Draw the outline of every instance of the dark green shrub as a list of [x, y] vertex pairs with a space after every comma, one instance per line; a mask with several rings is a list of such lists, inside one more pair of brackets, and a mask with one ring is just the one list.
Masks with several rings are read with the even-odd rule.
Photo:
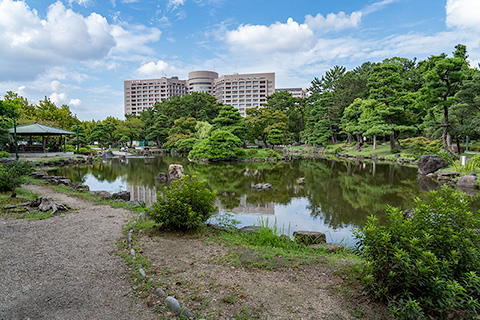
[[256, 149], [248, 149], [247, 151], [248, 155], [252, 156], [257, 154], [258, 152], [258, 150]]
[[200, 226], [207, 221], [216, 209], [214, 205], [216, 198], [216, 192], [209, 190], [206, 186], [206, 181], [199, 181], [196, 176], [190, 177], [187, 175], [179, 180], [173, 181], [170, 187], [164, 187], [164, 193], [158, 192], [157, 201], [153, 204], [153, 208], [150, 213], [154, 220], [164, 228], [173, 230], [192, 229]]
[[32, 172], [33, 168], [31, 163], [27, 161], [13, 161], [5, 164], [0, 164], [0, 191], [13, 191], [23, 183], [25, 179], [25, 176]]
[[450, 165], [452, 165], [453, 164], [455, 160], [453, 155], [448, 152], [441, 150], [442, 151], [438, 151], [434, 154], [436, 154], [442, 158]]
[[9, 158], [11, 157], [10, 153], [9, 153], [6, 151], [0, 151], [0, 158]]
[[339, 153], [343, 151], [343, 148], [340, 146], [339, 146], [335, 148], [334, 151], [335, 153]]
[[396, 318], [407, 319], [444, 318], [451, 316], [456, 319], [464, 318], [468, 315], [477, 315], [479, 307], [480, 285], [480, 236], [477, 231], [480, 227], [479, 219], [469, 209], [469, 202], [465, 194], [452, 191], [445, 187], [440, 190], [430, 192], [426, 201], [416, 199], [412, 218], [404, 219], [403, 213], [398, 209], [390, 207], [386, 209], [386, 222], [382, 226], [377, 218], [370, 216], [364, 228], [354, 231], [360, 242], [361, 250], [366, 260], [364, 280], [365, 286], [375, 297], [388, 301], [391, 312]]
[[401, 149], [397, 148], [394, 148], [390, 150], [390, 153], [394, 154], [401, 153]]
[[76, 150], [76, 146], [70, 145], [67, 144], [66, 147], [66, 151], [68, 152], [72, 152]]

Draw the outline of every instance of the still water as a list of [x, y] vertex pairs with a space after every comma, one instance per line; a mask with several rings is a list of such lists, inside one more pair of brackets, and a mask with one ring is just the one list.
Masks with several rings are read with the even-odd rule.
[[[156, 190], [162, 190], [163, 185], [156, 182], [155, 178], [159, 172], [167, 172], [170, 164], [183, 164], [185, 174], [194, 175], [206, 180], [210, 188], [216, 190], [218, 195], [218, 205], [221, 212], [231, 211], [236, 214], [235, 218], [241, 222], [241, 226], [258, 224], [260, 219], [274, 223], [288, 235], [298, 230], [323, 232], [327, 234], [327, 242], [353, 245], [355, 241], [351, 229], [363, 226], [368, 215], [375, 214], [381, 218], [387, 205], [406, 209], [410, 208], [415, 197], [424, 196], [427, 191], [436, 186], [417, 180], [417, 169], [384, 164], [345, 162], [330, 160], [296, 160], [286, 163], [269, 164], [261, 163], [233, 163], [202, 164], [190, 163], [187, 159], [171, 156], [150, 158], [129, 158], [121, 160], [116, 158], [89, 166], [77, 167], [62, 167], [53, 173], [66, 176], [73, 181], [81, 182], [89, 186], [91, 190], [106, 190], [112, 192], [129, 191], [133, 200], [143, 201], [149, 204], [156, 200]], [[269, 183], [273, 185], [273, 189], [266, 191], [258, 191], [251, 188], [252, 184]], [[297, 184], [300, 177], [305, 179], [305, 185]]]

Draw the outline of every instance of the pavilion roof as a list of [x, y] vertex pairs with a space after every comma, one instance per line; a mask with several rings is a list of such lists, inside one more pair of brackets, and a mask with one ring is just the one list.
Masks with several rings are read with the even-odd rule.
[[[40, 135], [41, 136], [46, 135], [44, 136], [53, 135], [68, 135], [66, 134], [72, 135], [77, 133], [69, 131], [63, 129], [57, 128], [51, 126], [45, 125], [36, 122], [31, 124], [23, 125], [16, 126], [16, 131], [17, 135], [27, 135], [36, 136]], [[14, 127], [8, 129], [10, 133], [14, 134]]]

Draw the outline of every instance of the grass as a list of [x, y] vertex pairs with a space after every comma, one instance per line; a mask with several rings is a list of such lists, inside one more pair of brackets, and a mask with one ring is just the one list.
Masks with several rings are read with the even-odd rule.
[[[18, 205], [30, 202], [38, 197], [38, 195], [28, 190], [20, 189], [16, 189], [17, 196], [13, 198], [11, 196], [12, 192], [0, 192], [0, 207], [2, 208], [6, 206]], [[35, 210], [31, 211], [25, 211], [20, 209], [12, 210], [7, 210], [1, 209], [0, 214], [4, 217], [9, 218], [26, 219], [30, 221], [35, 220], [41, 220], [46, 219], [51, 217], [51, 212], [43, 212]]]

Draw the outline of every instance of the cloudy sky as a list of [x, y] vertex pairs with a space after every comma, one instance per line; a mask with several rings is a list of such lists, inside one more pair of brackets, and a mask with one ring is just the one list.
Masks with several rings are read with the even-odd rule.
[[2, 96], [8, 91], [17, 92], [34, 104], [48, 96], [58, 107], [65, 103], [80, 120], [103, 119], [110, 115], [123, 119], [123, 80], [178, 76], [185, 80], [191, 70], [213, 70], [220, 74], [268, 72], [276, 72], [276, 87], [307, 87], [315, 76], [320, 77], [334, 65], [342, 65], [351, 69], [366, 61], [378, 61], [394, 56], [423, 59], [429, 56], [444, 53], [451, 55], [457, 43], [466, 44], [472, 65], [477, 66], [480, 61], [480, 0], [474, 0], [256, 0], [69, 0], [59, 1], [33, 0], [24, 1], [0, 0], [0, 92]]

